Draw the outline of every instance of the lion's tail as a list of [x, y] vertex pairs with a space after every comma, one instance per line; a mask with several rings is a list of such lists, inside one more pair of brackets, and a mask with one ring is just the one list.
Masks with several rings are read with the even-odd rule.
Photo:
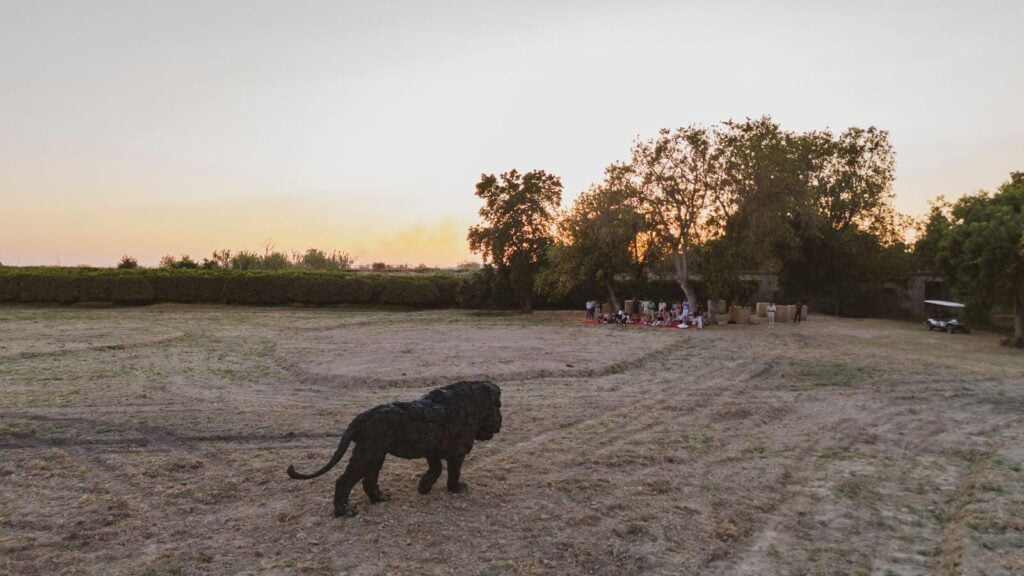
[[312, 479], [324, 474], [334, 467], [343, 457], [356, 432], [356, 422], [352, 422], [343, 434], [338, 447], [335, 453], [329, 462], [323, 467], [317, 471], [311, 474], [303, 474], [296, 471], [293, 465], [290, 465], [287, 470], [289, 477], [293, 479]]

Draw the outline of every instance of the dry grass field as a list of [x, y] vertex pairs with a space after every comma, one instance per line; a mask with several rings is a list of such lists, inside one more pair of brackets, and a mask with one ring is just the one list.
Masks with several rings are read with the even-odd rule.
[[[23, 576], [58, 574], [594, 574], [891, 575], [1024, 574], [1024, 354], [999, 348], [995, 336], [928, 333], [920, 324], [813, 317], [801, 326], [719, 326], [702, 332], [581, 325], [578, 314], [539, 313], [529, 317], [456, 311], [407, 312], [157, 306], [142, 308], [83, 309], [0, 307], [0, 573]], [[487, 377], [502, 385], [505, 428], [491, 442], [478, 443], [463, 469], [469, 493], [417, 495], [416, 480], [426, 463], [388, 458], [380, 480], [392, 501], [372, 506], [358, 488], [352, 495], [358, 517], [334, 519], [330, 499], [338, 469], [314, 481], [292, 481], [284, 474], [288, 464], [310, 471], [327, 461], [350, 418], [376, 404], [417, 397], [439, 384]]]

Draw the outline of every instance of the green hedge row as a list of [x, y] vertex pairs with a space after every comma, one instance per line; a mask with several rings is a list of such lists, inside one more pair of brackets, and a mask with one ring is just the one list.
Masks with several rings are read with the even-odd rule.
[[292, 271], [228, 271], [147, 269], [131, 270], [47, 268], [0, 268], [0, 302], [72, 304], [78, 302], [108, 302], [133, 305], [161, 302], [242, 304], [247, 305], [275, 305], [292, 303], [314, 305], [353, 304], [371, 304], [422, 307], [453, 307], [467, 304], [460, 301], [460, 286], [466, 280], [453, 275], [436, 274], [420, 276], [406, 275]]
[[[298, 271], [240, 271], [173, 269], [14, 268], [0, 266], [0, 302], [73, 304], [79, 302], [110, 302], [118, 304], [138, 305], [162, 302], [261, 305], [302, 304], [309, 305], [361, 304], [421, 307], [441, 307], [515, 309], [518, 305], [507, 279], [490, 267], [468, 274], [450, 274], [438, 273], [426, 275]], [[682, 299], [682, 292], [672, 280], [653, 280], [642, 282], [617, 281], [616, 292], [621, 300], [638, 297], [669, 302]], [[536, 308], [582, 309], [585, 301], [592, 298], [606, 300], [604, 289], [580, 286], [563, 296], [555, 298], [538, 295], [533, 302]]]

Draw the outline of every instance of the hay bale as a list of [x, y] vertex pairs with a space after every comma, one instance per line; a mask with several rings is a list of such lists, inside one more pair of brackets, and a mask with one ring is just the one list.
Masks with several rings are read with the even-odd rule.
[[766, 318], [768, 311], [769, 303], [765, 302], [756, 302], [756, 316], [762, 318]]
[[716, 307], [715, 310], [717, 314], [727, 314], [728, 312], [727, 304], [725, 300], [717, 300], [715, 304]]
[[707, 324], [712, 325], [719, 323], [719, 314], [716, 305], [716, 301], [712, 300], [707, 300]]
[[601, 304], [600, 302], [600, 313], [601, 315], [608, 314], [610, 309], [610, 305], [607, 303], [602, 302]]
[[801, 309], [801, 319], [802, 321], [806, 321], [808, 317], [808, 313], [807, 306], [803, 305]]
[[750, 308], [738, 306], [731, 306], [729, 309], [729, 323], [742, 324], [749, 324], [751, 321], [751, 313]]
[[627, 315], [632, 315], [633, 304], [633, 300], [631, 298], [630, 300], [626, 300], [624, 303], [624, 307], [623, 309]]
[[792, 322], [795, 317], [796, 305], [785, 305], [783, 306], [778, 306], [777, 308], [778, 310], [776, 320], [778, 322]]

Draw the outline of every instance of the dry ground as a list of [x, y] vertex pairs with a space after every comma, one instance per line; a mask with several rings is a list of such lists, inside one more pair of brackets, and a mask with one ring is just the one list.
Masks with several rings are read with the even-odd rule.
[[[993, 336], [928, 333], [919, 324], [814, 318], [800, 326], [721, 326], [697, 332], [579, 325], [578, 315], [543, 313], [528, 317], [447, 311], [416, 312], [158, 306], [134, 309], [0, 308], [0, 574], [45, 574], [1024, 574], [1024, 354], [999, 348]], [[417, 397], [437, 384], [485, 376], [502, 385], [506, 429], [491, 442], [479, 443], [463, 469], [470, 493], [418, 495], [414, 485], [426, 462], [388, 459], [380, 483], [393, 494], [390, 502], [370, 506], [360, 490], [353, 494], [359, 517], [333, 519], [330, 501], [335, 473], [307, 483], [286, 478], [287, 464], [310, 470], [326, 462], [351, 417], [379, 403]]]

